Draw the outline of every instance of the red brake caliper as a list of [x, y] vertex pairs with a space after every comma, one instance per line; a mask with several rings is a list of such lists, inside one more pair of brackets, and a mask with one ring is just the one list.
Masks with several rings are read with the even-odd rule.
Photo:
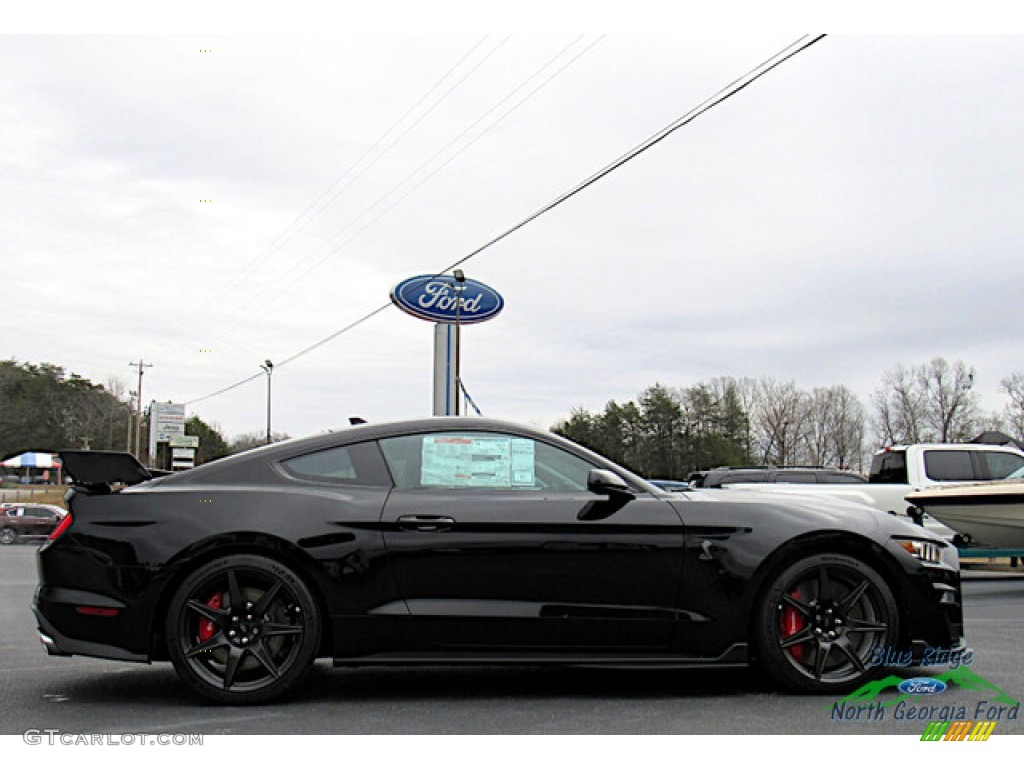
[[[204, 642], [212, 637], [216, 631], [216, 627], [213, 621], [207, 619], [200, 621], [198, 636], [199, 642]], [[217, 610], [221, 607], [221, 593], [215, 593], [207, 600], [206, 605]]]
[[[785, 605], [782, 612], [781, 619], [781, 627], [783, 639], [793, 636], [804, 628], [804, 621], [800, 614], [796, 609], [789, 605]], [[792, 646], [788, 649], [793, 658], [798, 661], [802, 658], [803, 646], [799, 644]], [[789, 595], [795, 599], [800, 600], [799, 589], [795, 589]]]

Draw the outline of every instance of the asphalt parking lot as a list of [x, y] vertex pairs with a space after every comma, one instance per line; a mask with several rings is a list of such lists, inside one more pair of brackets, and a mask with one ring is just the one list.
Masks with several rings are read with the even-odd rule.
[[[0, 547], [0, 666], [4, 695], [0, 710], [0, 733], [19, 736], [28, 730], [58, 728], [67, 733], [338, 734], [742, 734], [747, 735], [838, 734], [846, 735], [921, 734], [930, 720], [900, 718], [888, 707], [881, 719], [836, 720], [834, 698], [780, 693], [753, 671], [506, 668], [384, 668], [334, 669], [327, 661], [318, 663], [301, 693], [286, 703], [246, 708], [209, 706], [199, 703], [179, 681], [169, 664], [141, 665], [80, 658], [48, 658], [39, 643], [29, 606], [35, 585], [34, 545]], [[1024, 620], [1024, 574], [995, 574], [972, 570], [965, 572], [965, 607], [969, 642], [976, 654], [970, 670], [1017, 701], [1024, 697], [1024, 672], [1020, 652]], [[979, 719], [977, 705], [998, 695], [993, 689], [975, 690], [952, 686], [939, 696], [919, 697], [920, 703], [964, 706], [968, 720]], [[1023, 734], [1021, 719], [999, 719], [994, 734]], [[933, 674], [941, 670], [902, 670], [902, 677]]]

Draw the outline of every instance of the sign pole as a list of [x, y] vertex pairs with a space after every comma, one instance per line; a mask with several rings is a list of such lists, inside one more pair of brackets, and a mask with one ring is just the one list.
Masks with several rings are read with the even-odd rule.
[[393, 288], [390, 295], [392, 302], [403, 311], [415, 317], [435, 323], [434, 344], [433, 412], [435, 416], [460, 415], [460, 398], [464, 390], [461, 385], [461, 325], [483, 322], [496, 316], [504, 307], [504, 299], [492, 288], [476, 280], [467, 279], [461, 269], [454, 269], [451, 277], [440, 275], [422, 275], [404, 280]]
[[457, 397], [455, 365], [456, 334], [452, 332], [456, 327], [447, 323], [436, 323], [435, 327], [434, 340], [434, 358], [433, 375], [434, 379], [433, 396], [433, 416], [448, 416], [454, 414]]

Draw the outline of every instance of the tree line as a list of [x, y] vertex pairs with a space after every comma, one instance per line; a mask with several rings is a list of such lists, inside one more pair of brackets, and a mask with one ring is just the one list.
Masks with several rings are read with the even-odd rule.
[[[681, 389], [655, 384], [627, 403], [608, 402], [603, 411], [591, 413], [579, 407], [552, 427], [554, 431], [587, 446], [647, 477], [684, 478], [691, 472], [715, 466], [748, 464], [836, 466], [863, 471], [876, 447], [901, 443], [965, 441], [985, 430], [999, 430], [1024, 443], [1024, 372], [1014, 372], [1000, 382], [1006, 401], [1001, 412], [982, 414], [974, 387], [975, 370], [961, 361], [949, 362], [940, 357], [920, 365], [898, 365], [886, 371], [866, 406], [844, 384], [803, 390], [792, 381], [722, 377]], [[99, 385], [51, 363], [32, 364], [0, 360], [0, 459], [27, 450], [83, 449], [127, 450], [133, 415], [131, 395], [123, 381], [113, 379]], [[197, 461], [204, 462], [265, 443], [265, 434], [252, 432], [227, 441], [218, 427], [193, 416], [186, 422], [186, 433], [201, 437]], [[287, 435], [274, 433], [273, 440], [285, 439]]]
[[[53, 451], [65, 448], [126, 451], [129, 447], [134, 427], [134, 409], [130, 392], [121, 380], [111, 379], [105, 384], [96, 384], [59, 366], [47, 363], [37, 365], [2, 359], [0, 363], [0, 459], [32, 450]], [[200, 437], [196, 460], [201, 463], [264, 444], [265, 434], [247, 433], [228, 443], [217, 425], [211, 425], [194, 415], [186, 421], [184, 433]], [[148, 414], [143, 414], [142, 435], [148, 434]], [[285, 439], [287, 435], [274, 433], [274, 440]]]
[[888, 445], [928, 442], [964, 442], [987, 430], [996, 430], [1024, 443], [1024, 373], [1015, 372], [1000, 383], [1007, 400], [1001, 412], [983, 414], [974, 387], [975, 370], [959, 360], [951, 363], [941, 357], [917, 366], [897, 365], [886, 372], [866, 407], [847, 386], [839, 385], [802, 390], [793, 381], [781, 382], [765, 376], [760, 379], [721, 377], [686, 388], [671, 388], [658, 383], [643, 391], [635, 402], [609, 402], [600, 413], [578, 408], [551, 427], [553, 431], [582, 444], [648, 478], [685, 479], [691, 472], [724, 465], [831, 466], [865, 472], [875, 449]]
[[68, 447], [86, 447], [99, 450], [123, 450], [129, 427], [130, 408], [125, 399], [109, 387], [97, 384], [52, 364], [19, 364], [12, 360], [0, 361], [0, 457], [29, 450], [49, 450]]

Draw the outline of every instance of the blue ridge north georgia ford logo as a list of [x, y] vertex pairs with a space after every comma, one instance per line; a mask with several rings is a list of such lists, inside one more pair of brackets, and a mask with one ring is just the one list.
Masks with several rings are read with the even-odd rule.
[[469, 279], [459, 282], [447, 275], [422, 275], [401, 281], [391, 291], [391, 301], [402, 310], [418, 318], [439, 323], [464, 324], [478, 323], [495, 317], [503, 308], [504, 300], [494, 289], [478, 281]]

